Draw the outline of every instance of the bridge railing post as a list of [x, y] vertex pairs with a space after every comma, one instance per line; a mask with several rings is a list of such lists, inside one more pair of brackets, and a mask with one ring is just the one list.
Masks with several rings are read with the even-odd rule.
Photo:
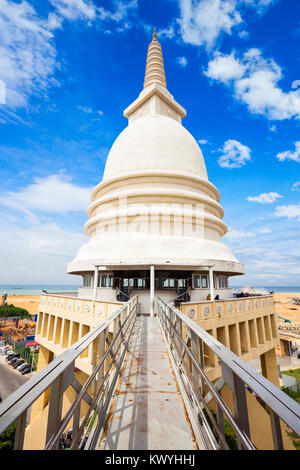
[[26, 422], [28, 409], [27, 407], [20, 416], [17, 421], [16, 425], [16, 429], [14, 445], [14, 450], [22, 450], [23, 448], [25, 434]]
[[284, 449], [283, 444], [282, 433], [281, 429], [280, 420], [278, 416], [271, 410], [270, 411], [270, 417], [272, 433], [274, 448], [276, 450], [282, 450]]
[[[222, 375], [224, 380], [231, 389], [233, 394], [235, 418], [240, 429], [248, 438], [250, 441], [250, 431], [248, 413], [245, 383], [222, 361], [221, 362]], [[240, 449], [245, 448], [237, 435], [238, 446]]]
[[[191, 330], [190, 332], [191, 342], [191, 352], [196, 362], [199, 363], [199, 344], [198, 337], [195, 333], [195, 332]], [[191, 361], [191, 365], [193, 378], [196, 385], [196, 387], [200, 389], [199, 376], [199, 372], [193, 361]]]
[[[48, 417], [46, 435], [46, 444], [55, 433], [61, 421], [62, 410], [63, 396], [65, 391], [71, 383], [74, 376], [74, 371], [75, 361], [73, 361], [55, 380], [50, 387], [50, 394], [48, 412]], [[59, 445], [59, 441], [57, 440], [54, 448], [58, 449]]]

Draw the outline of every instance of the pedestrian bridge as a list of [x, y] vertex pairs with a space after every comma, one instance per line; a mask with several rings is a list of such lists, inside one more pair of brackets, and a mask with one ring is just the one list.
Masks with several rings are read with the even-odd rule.
[[[61, 449], [63, 435], [68, 432], [70, 450], [96, 450], [169, 450], [214, 450], [234, 448], [252, 450], [258, 448], [251, 410], [261, 408], [269, 424], [263, 432], [269, 432], [273, 449], [286, 449], [287, 431], [300, 436], [300, 406], [293, 400], [175, 307], [161, 298], [156, 298], [157, 316], [138, 315], [138, 298], [133, 297], [91, 331], [57, 357], [0, 405], [0, 435], [13, 423], [17, 423], [15, 442], [15, 449], [30, 448], [31, 423], [27, 426], [29, 410], [39, 402], [44, 423], [39, 428], [43, 449]], [[76, 360], [86, 357], [88, 350], [92, 352], [92, 372], [83, 384], [77, 379], [75, 366]], [[218, 380], [213, 383], [209, 378], [209, 358], [217, 356], [221, 372]], [[66, 395], [70, 396], [70, 390], [73, 398], [66, 408]]]

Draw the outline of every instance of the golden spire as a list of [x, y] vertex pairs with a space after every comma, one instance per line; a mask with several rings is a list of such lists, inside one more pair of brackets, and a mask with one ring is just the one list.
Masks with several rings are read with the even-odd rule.
[[144, 84], [144, 88], [154, 83], [156, 83], [166, 88], [166, 80], [165, 75], [163, 58], [161, 46], [157, 39], [156, 27], [154, 29], [152, 40], [148, 48], [146, 67], [145, 77]]

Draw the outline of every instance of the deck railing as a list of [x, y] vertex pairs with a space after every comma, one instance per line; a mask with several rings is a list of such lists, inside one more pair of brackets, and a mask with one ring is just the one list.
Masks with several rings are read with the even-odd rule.
[[[66, 431], [72, 432], [72, 440], [71, 449], [90, 448], [96, 448], [105, 424], [116, 382], [119, 376], [137, 314], [137, 295], [122, 306], [106, 320], [87, 334], [54, 360], [0, 404], [0, 436], [12, 423], [17, 422], [14, 449], [23, 449], [27, 414], [30, 407], [40, 396], [50, 389], [50, 396], [47, 404], [48, 408], [48, 415], [43, 449], [59, 449], [61, 436]], [[74, 374], [75, 366], [75, 360], [85, 353], [86, 348], [92, 348], [93, 372], [82, 386]], [[64, 393], [70, 386], [75, 392], [75, 399], [62, 418], [62, 406]], [[88, 410], [82, 415], [83, 402], [87, 403]]]
[[[254, 393], [270, 419], [270, 426], [275, 450], [284, 448], [281, 421], [300, 436], [300, 406], [293, 400], [180, 311], [159, 297], [157, 303], [158, 313], [169, 354], [196, 439], [207, 449], [229, 449], [224, 426], [224, 417], [236, 437], [239, 449], [255, 449], [255, 441], [251, 435], [247, 401], [247, 394], [250, 389]], [[115, 387], [121, 371], [137, 315], [137, 297], [133, 297], [109, 317], [54, 360], [0, 404], [0, 435], [13, 423], [17, 422], [15, 449], [23, 449], [28, 409], [41, 397], [44, 396], [44, 409], [48, 406], [45, 431], [41, 430], [43, 444], [38, 448], [49, 449], [59, 449], [63, 432], [70, 432], [72, 437], [70, 449], [97, 449], [107, 420]], [[74, 372], [75, 362], [88, 348], [92, 349], [93, 370], [83, 385], [78, 381]], [[217, 355], [223, 376], [214, 384], [207, 377], [206, 359], [212, 355]], [[231, 389], [234, 403], [233, 409], [225, 400], [220, 390], [225, 384]], [[75, 397], [69, 407], [63, 410], [64, 393], [69, 389], [73, 389]], [[215, 402], [215, 413], [211, 408], [211, 402]]]
[[[248, 390], [254, 392], [269, 415], [274, 449], [283, 449], [283, 441], [280, 419], [299, 436], [300, 434], [300, 406], [291, 398], [270, 382], [198, 325], [168, 302], [158, 297], [157, 302], [158, 313], [172, 364], [188, 411], [189, 416], [196, 438], [206, 445], [207, 449], [228, 449], [224, 429], [224, 418], [226, 419], [237, 439], [238, 449], [256, 449], [251, 438], [246, 394]], [[222, 376], [214, 385], [209, 379], [206, 372], [205, 361], [212, 355], [216, 355], [221, 365]], [[234, 413], [223, 399], [220, 390], [226, 383], [232, 391], [234, 404]], [[214, 414], [208, 404], [210, 400], [214, 400], [216, 413]]]
[[185, 302], [181, 304], [180, 310], [183, 312], [195, 321], [200, 320], [220, 319], [228, 317], [249, 314], [254, 314], [258, 312], [266, 311], [274, 308], [274, 300], [273, 295], [264, 295], [262, 296], [251, 296], [239, 298], [207, 300]]

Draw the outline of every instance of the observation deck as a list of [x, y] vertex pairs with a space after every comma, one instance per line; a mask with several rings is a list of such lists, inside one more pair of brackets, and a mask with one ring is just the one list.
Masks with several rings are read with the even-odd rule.
[[[70, 449], [96, 450], [147, 449], [199, 450], [238, 449], [293, 449], [292, 437], [300, 434], [300, 406], [276, 386], [274, 357], [271, 353], [278, 340], [272, 297], [241, 299], [185, 305], [187, 315], [160, 297], [156, 297], [156, 316], [139, 315], [137, 295], [124, 304], [97, 302], [64, 295], [43, 295], [40, 307], [37, 338], [41, 345], [41, 357], [37, 374], [0, 404], [0, 435], [13, 423], [17, 423], [15, 449], [61, 449], [64, 434], [68, 433]], [[249, 354], [251, 346], [251, 335], [258, 340], [256, 350], [260, 349], [259, 334], [266, 341], [261, 350], [262, 376], [243, 360], [243, 354]], [[207, 323], [207, 332], [200, 324], [201, 320]], [[248, 344], [249, 352], [242, 351], [243, 344]], [[210, 322], [213, 317], [216, 325], [212, 331]]]

